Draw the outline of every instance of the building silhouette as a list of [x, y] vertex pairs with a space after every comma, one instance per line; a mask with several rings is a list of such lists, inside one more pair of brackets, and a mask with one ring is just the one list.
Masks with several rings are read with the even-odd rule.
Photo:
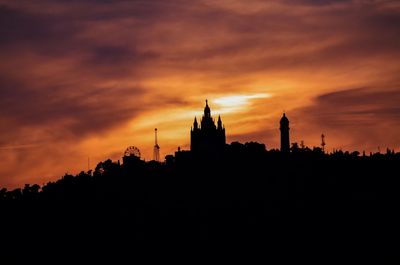
[[216, 126], [215, 121], [212, 117], [210, 107], [208, 106], [208, 102], [206, 99], [206, 105], [204, 109], [204, 113], [199, 125], [196, 116], [191, 131], [191, 143], [190, 148], [192, 153], [197, 154], [208, 155], [212, 155], [220, 153], [224, 150], [226, 142], [225, 129], [222, 123], [221, 116], [218, 117], [217, 125]]
[[290, 131], [289, 125], [289, 121], [284, 112], [283, 115], [280, 121], [281, 142], [281, 152], [284, 153], [289, 153], [290, 151], [290, 146], [289, 129]]

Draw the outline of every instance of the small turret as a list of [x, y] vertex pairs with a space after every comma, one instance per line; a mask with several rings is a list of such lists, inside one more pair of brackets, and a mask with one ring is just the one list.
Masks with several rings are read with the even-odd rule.
[[208, 100], [206, 100], [206, 105], [204, 109], [204, 116], [207, 117], [211, 117], [211, 113], [210, 108], [208, 105]]
[[198, 124], [197, 119], [195, 116], [193, 127], [194, 125], [194, 130], [197, 130], [198, 128]]
[[217, 124], [218, 128], [217, 126], [218, 130], [222, 130], [223, 129], [222, 126], [222, 121], [220, 115], [219, 115]]

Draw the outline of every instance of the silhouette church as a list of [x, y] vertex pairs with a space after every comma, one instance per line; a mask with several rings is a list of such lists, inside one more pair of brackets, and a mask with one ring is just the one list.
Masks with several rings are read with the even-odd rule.
[[[193, 126], [191, 129], [191, 140], [190, 149], [192, 154], [209, 155], [222, 153], [224, 149], [226, 144], [226, 140], [225, 129], [222, 123], [221, 116], [218, 117], [217, 125], [216, 126], [215, 121], [211, 114], [211, 110], [208, 104], [208, 102], [206, 99], [206, 105], [204, 109], [204, 113], [199, 125], [196, 117], [195, 116]], [[290, 153], [289, 120], [284, 112], [280, 122], [280, 139], [281, 147], [280, 149], [282, 153]]]
[[193, 154], [204, 154], [208, 155], [221, 153], [224, 149], [226, 144], [226, 140], [225, 129], [222, 123], [221, 116], [218, 117], [217, 125], [216, 126], [215, 121], [211, 115], [211, 111], [208, 105], [208, 101], [206, 99], [206, 105], [204, 109], [204, 114], [199, 125], [195, 116], [193, 126], [191, 129], [191, 140], [190, 149]]

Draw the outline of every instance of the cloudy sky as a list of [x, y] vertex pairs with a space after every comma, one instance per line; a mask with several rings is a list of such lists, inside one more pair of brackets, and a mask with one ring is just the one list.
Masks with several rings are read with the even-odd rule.
[[400, 1], [368, 0], [276, 0], [272, 1], [206, 0], [140, 0], [136, 1], [118, 0], [0, 0], [0, 160], [0, 186], [14, 187], [29, 183], [41, 184], [58, 178], [66, 172], [75, 173], [86, 169], [89, 156], [92, 168], [100, 161], [109, 158], [115, 160], [120, 159], [126, 147], [132, 145], [139, 147], [144, 158], [152, 159], [153, 129], [158, 127], [162, 158], [180, 147], [189, 148], [189, 132], [194, 116], [200, 117], [207, 97], [214, 115], [220, 114], [226, 127], [228, 141], [256, 141], [265, 143], [268, 149], [279, 147], [278, 121], [284, 110], [291, 121], [291, 142], [303, 142], [309, 146], [319, 145], [321, 132], [326, 135], [327, 149], [340, 148], [348, 150], [375, 151], [388, 147], [400, 150]]

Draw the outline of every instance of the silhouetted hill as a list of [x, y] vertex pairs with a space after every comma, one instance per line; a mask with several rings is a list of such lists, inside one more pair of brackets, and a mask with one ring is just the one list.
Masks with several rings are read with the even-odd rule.
[[2, 189], [0, 193], [0, 202], [3, 219], [12, 241], [14, 233], [33, 230], [49, 240], [57, 241], [73, 235], [77, 238], [84, 238], [91, 243], [104, 237], [109, 237], [118, 241], [122, 238], [137, 241], [143, 240], [191, 242], [195, 241], [246, 242], [266, 242], [286, 245], [289, 241], [303, 247], [305, 241], [312, 240], [313, 249], [322, 244], [339, 244], [352, 253], [358, 253], [356, 249], [373, 249], [388, 254], [394, 246], [389, 239], [398, 238], [398, 210], [400, 199], [400, 181], [399, 176], [400, 154], [389, 151], [385, 154], [360, 155], [357, 151], [352, 153], [339, 151], [327, 155], [319, 148], [299, 148], [294, 143], [289, 154], [284, 154], [276, 150], [266, 150], [264, 145], [253, 142], [244, 144], [234, 143], [226, 146], [224, 154], [213, 158], [195, 156], [189, 152], [181, 151], [168, 158], [166, 163], [145, 162], [135, 157], [125, 158], [123, 164], [109, 160], [99, 163], [93, 172], [82, 172], [76, 176], [66, 175], [54, 182], [50, 182], [42, 187], [27, 185], [23, 188], [10, 191]]

